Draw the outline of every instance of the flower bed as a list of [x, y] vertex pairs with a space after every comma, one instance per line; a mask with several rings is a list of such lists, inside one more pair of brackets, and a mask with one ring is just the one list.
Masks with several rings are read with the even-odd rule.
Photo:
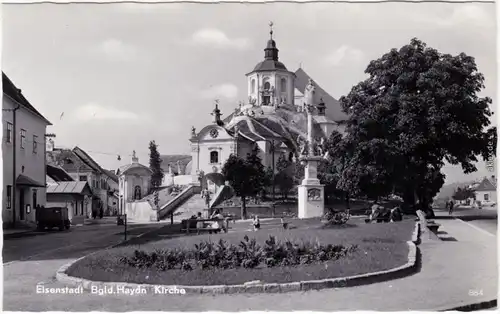
[[242, 267], [247, 268], [289, 266], [295, 266], [322, 262], [339, 259], [356, 250], [356, 245], [347, 246], [330, 244], [326, 245], [316, 242], [293, 242], [289, 240], [283, 241], [276, 240], [275, 236], [269, 236], [264, 245], [260, 245], [255, 238], [250, 239], [246, 234], [238, 246], [221, 239], [216, 243], [204, 240], [190, 249], [176, 249], [156, 250], [149, 253], [142, 250], [135, 250], [133, 256], [125, 256], [119, 259], [121, 263], [137, 268], [146, 269], [153, 268], [160, 271], [172, 269], [181, 269], [189, 272], [195, 268], [208, 269], [225, 269]]
[[[125, 246], [102, 251], [85, 258], [74, 264], [67, 271], [68, 275], [98, 281], [105, 281], [176, 285], [207, 285], [238, 284], [258, 280], [267, 283], [280, 283], [350, 276], [390, 269], [407, 263], [408, 249], [406, 241], [410, 240], [414, 227], [414, 221], [410, 220], [388, 224], [354, 224], [351, 219], [345, 228], [322, 228], [318, 220], [295, 220], [290, 223], [299, 225], [297, 229], [281, 230], [270, 225], [257, 232], [236, 231], [228, 234], [183, 236], [135, 245]], [[203, 263], [210, 265], [210, 257], [205, 258], [206, 262], [198, 263], [195, 258], [188, 259], [190, 267], [185, 265], [187, 270], [183, 270], [182, 263], [176, 263], [172, 269], [168, 262], [162, 264], [158, 262], [148, 267], [131, 265], [122, 257], [134, 258], [136, 250], [150, 256], [156, 251], [157, 255], [156, 259], [171, 258], [168, 254], [158, 258], [158, 252], [182, 252], [209, 239], [213, 245], [212, 249], [203, 249], [215, 253], [221, 239], [227, 242], [226, 253], [239, 246], [245, 234], [263, 248], [273, 246], [264, 242], [270, 241], [270, 235], [274, 236], [277, 248], [285, 246], [288, 240], [295, 247], [302, 246], [311, 248], [315, 246], [324, 248], [329, 247], [347, 253], [333, 258], [318, 257], [316, 253], [310, 254], [296, 254], [300, 256], [310, 255], [311, 259], [305, 257], [293, 258], [288, 258], [294, 250], [273, 249], [275, 260], [267, 260], [267, 253], [260, 255], [258, 264], [254, 267], [244, 267], [243, 262], [234, 266], [223, 260], [221, 267], [203, 266]], [[232, 257], [233, 261], [241, 258]], [[247, 265], [251, 266], [251, 258]], [[352, 247], [357, 249], [345, 250]]]

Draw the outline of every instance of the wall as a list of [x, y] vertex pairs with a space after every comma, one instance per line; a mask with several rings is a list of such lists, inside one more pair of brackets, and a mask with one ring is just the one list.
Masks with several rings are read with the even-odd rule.
[[[45, 146], [46, 122], [41, 119], [36, 115], [23, 107], [16, 111], [16, 129], [13, 136], [16, 136], [16, 175], [23, 174], [43, 184], [45, 183], [46, 175]], [[7, 185], [13, 185], [13, 173], [12, 169], [13, 161], [13, 143], [6, 143], [7, 135], [7, 122], [13, 123], [13, 112], [3, 111], [2, 116], [3, 135], [2, 140], [3, 174], [3, 189], [2, 217], [4, 223], [12, 222], [12, 207], [7, 210]], [[28, 187], [25, 191], [25, 196], [24, 203], [31, 205], [32, 210], [30, 214], [26, 214], [25, 208], [23, 209], [25, 213], [25, 221], [31, 222], [35, 223], [35, 214], [33, 208], [36, 204], [32, 204], [32, 197], [33, 189]], [[46, 188], [36, 188], [37, 192], [37, 204], [42, 205], [46, 204]], [[10, 99], [4, 95], [2, 103], [4, 109], [12, 109], [18, 106]], [[19, 190], [18, 188], [15, 202], [16, 214], [16, 221], [19, 221]], [[21, 129], [26, 130], [25, 148], [21, 149]], [[37, 150], [36, 155], [33, 151], [33, 136], [37, 135]], [[24, 173], [22, 173], [22, 166], [24, 166]], [[11, 204], [14, 205], [14, 199]]]
[[138, 222], [146, 222], [157, 221], [157, 212], [151, 208], [150, 204], [146, 201], [138, 201], [134, 202], [130, 202], [125, 204], [127, 217], [127, 221]]
[[[495, 191], [477, 191], [476, 193], [475, 191], [476, 197], [476, 201], [480, 201], [482, 203], [480, 204], [486, 205], [495, 203], [496, 205], [497, 201], [497, 192]], [[487, 194], [489, 196], [488, 201], [485, 201], [485, 194]]]

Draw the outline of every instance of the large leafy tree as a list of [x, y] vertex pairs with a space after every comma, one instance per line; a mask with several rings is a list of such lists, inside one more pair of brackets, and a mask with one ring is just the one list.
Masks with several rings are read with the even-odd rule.
[[460, 164], [466, 174], [477, 170], [475, 164], [480, 156], [487, 160], [496, 150], [496, 128], [489, 128], [491, 112], [489, 106], [492, 100], [487, 97], [479, 97], [478, 93], [484, 88], [484, 77], [478, 71], [474, 58], [462, 53], [455, 56], [441, 53], [417, 39], [412, 39], [409, 45], [394, 49], [377, 60], [371, 61], [366, 70], [369, 78], [353, 87], [348, 95], [339, 99], [345, 111], [350, 114], [344, 146], [348, 162], [339, 182], [339, 187], [367, 195], [373, 199], [397, 191], [406, 201], [419, 204], [433, 216], [432, 210], [429, 205], [444, 180], [441, 170], [445, 163]]
[[245, 160], [232, 154], [226, 161], [221, 170], [222, 174], [234, 190], [236, 195], [241, 198], [241, 215], [242, 219], [247, 219], [246, 202], [247, 197], [255, 196], [261, 193], [264, 187], [266, 175], [264, 167], [258, 154], [258, 147], [255, 147]]
[[341, 190], [336, 187], [343, 169], [345, 159], [343, 155], [343, 149], [342, 134], [337, 131], [333, 131], [324, 143], [323, 148], [328, 154], [329, 158], [322, 160], [318, 166], [318, 178], [321, 183], [325, 185], [325, 202], [328, 203], [331, 197], [342, 197], [344, 194]]
[[156, 141], [150, 141], [149, 146], [150, 153], [149, 154], [150, 159], [149, 160], [149, 166], [153, 173], [152, 172], [151, 179], [151, 187], [154, 189], [160, 187], [164, 176], [163, 170], [161, 166], [162, 160], [160, 156], [160, 154], [158, 150], [158, 145], [154, 142]]
[[293, 168], [292, 169], [293, 163], [283, 154], [281, 154], [278, 159], [276, 164], [276, 168], [275, 183], [278, 187], [283, 197], [286, 199], [290, 191], [293, 187], [294, 181], [292, 174]]

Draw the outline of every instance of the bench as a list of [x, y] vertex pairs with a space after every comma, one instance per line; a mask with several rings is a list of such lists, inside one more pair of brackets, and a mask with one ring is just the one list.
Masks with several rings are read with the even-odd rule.
[[[197, 233], [202, 232], [209, 232], [210, 234], [215, 233], [219, 233], [223, 229], [226, 233], [227, 231], [228, 230], [221, 227], [219, 228], [212, 228], [211, 225], [212, 223], [217, 222], [221, 225], [225, 222], [215, 219], [187, 219], [181, 221], [181, 231], [183, 231], [187, 233], [190, 233], [190, 231], [196, 231]], [[200, 222], [204, 224], [202, 228], [197, 228], [197, 224]]]

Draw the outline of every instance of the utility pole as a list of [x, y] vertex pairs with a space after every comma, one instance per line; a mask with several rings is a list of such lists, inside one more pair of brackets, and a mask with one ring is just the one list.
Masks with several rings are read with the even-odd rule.
[[17, 187], [16, 182], [17, 177], [16, 174], [16, 169], [17, 165], [16, 158], [16, 153], [17, 146], [16, 148], [17, 137], [16, 112], [20, 109], [21, 105], [19, 104], [13, 109], [4, 109], [1, 111], [11, 111], [13, 114], [13, 125], [12, 136], [13, 156], [12, 167], [13, 175], [12, 180], [13, 178], [12, 187], [12, 198], [11, 202], [12, 210], [12, 226], [15, 227], [16, 219], [16, 198], [17, 194], [16, 191]]

